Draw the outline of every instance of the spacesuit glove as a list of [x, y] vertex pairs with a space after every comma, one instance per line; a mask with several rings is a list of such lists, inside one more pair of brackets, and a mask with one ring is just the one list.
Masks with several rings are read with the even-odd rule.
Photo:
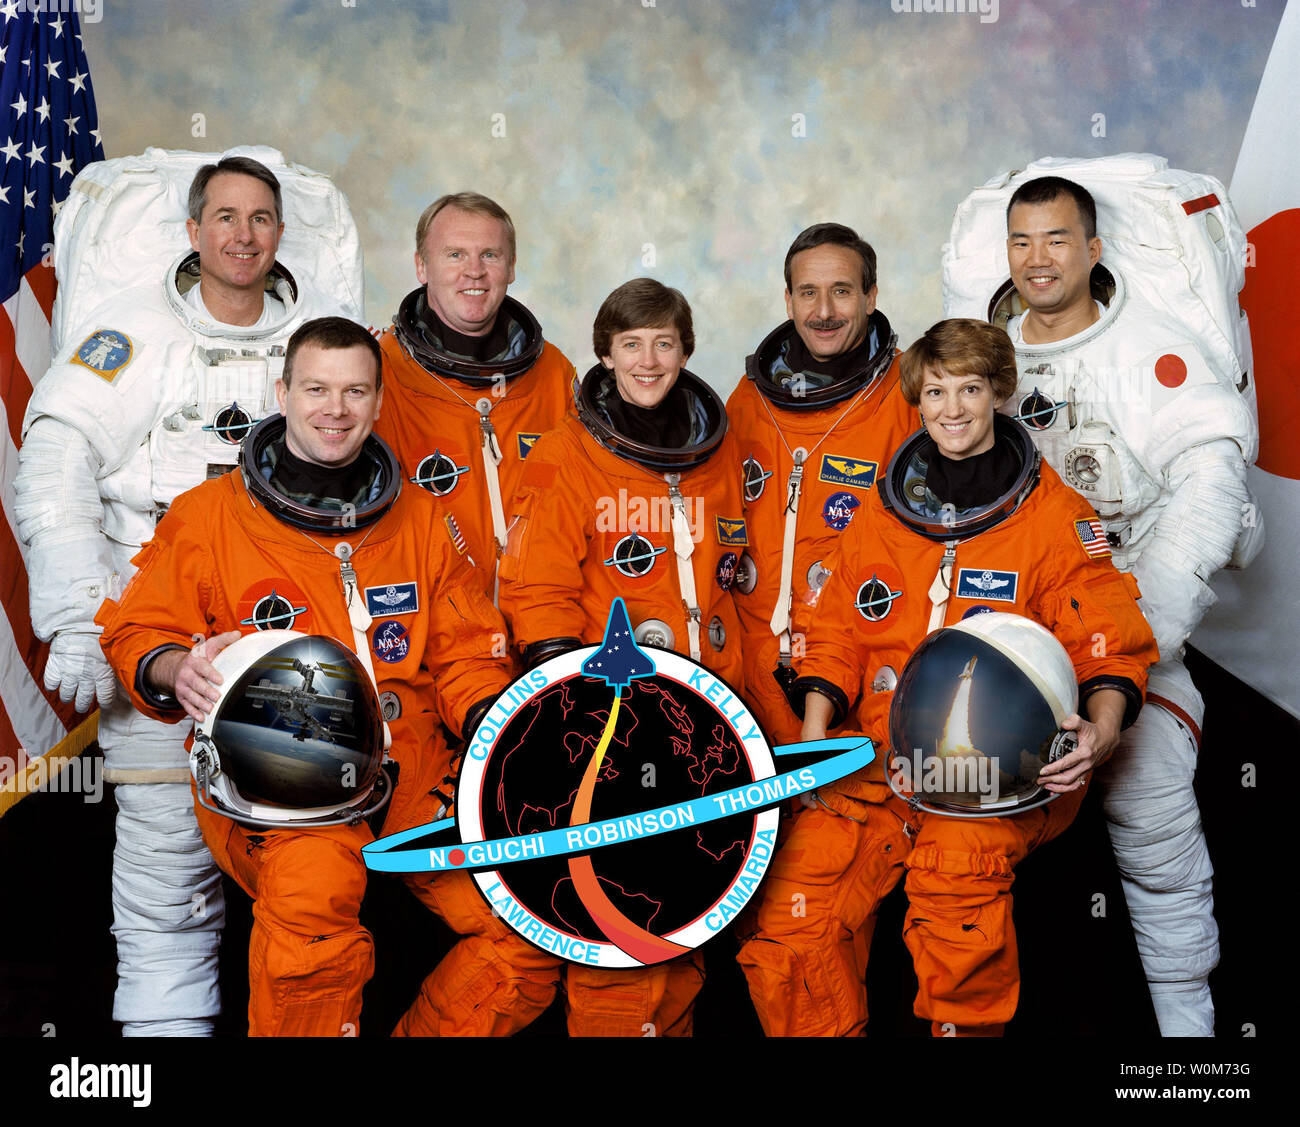
[[58, 690], [61, 701], [73, 701], [77, 712], [88, 712], [98, 698], [99, 707], [107, 707], [114, 701], [117, 689], [116, 677], [99, 646], [99, 633], [60, 631], [52, 638], [44, 674], [44, 686], [51, 691]]

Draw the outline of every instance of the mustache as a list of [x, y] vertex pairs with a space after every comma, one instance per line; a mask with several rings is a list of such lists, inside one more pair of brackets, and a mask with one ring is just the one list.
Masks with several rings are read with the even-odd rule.
[[805, 326], [811, 329], [818, 330], [832, 330], [840, 328], [848, 324], [848, 319], [834, 319], [836, 318], [822, 319], [812, 318], [805, 321]]

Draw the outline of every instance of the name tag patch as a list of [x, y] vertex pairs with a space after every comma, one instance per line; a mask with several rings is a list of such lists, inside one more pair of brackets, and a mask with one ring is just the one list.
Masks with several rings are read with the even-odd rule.
[[1015, 602], [1018, 588], [1018, 572], [983, 569], [961, 568], [959, 572], [956, 597], [990, 601]]
[[367, 611], [373, 617], [412, 613], [419, 610], [417, 584], [415, 581], [403, 583], [368, 587], [364, 589]]
[[861, 489], [868, 489], [874, 484], [878, 468], [878, 463], [841, 455], [826, 454], [822, 457], [819, 475], [819, 480], [826, 483], [845, 485]]

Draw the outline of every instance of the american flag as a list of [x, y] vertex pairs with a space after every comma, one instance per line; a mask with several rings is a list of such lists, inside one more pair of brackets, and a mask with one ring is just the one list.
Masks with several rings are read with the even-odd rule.
[[1099, 558], [1108, 558], [1112, 553], [1103, 527], [1099, 519], [1079, 520], [1074, 522], [1074, 528], [1084, 550], [1090, 557]]
[[0, 482], [6, 519], [0, 522], [0, 741], [0, 815], [24, 794], [29, 762], [50, 751], [73, 756], [94, 738], [95, 720], [84, 718], [42, 687], [47, 648], [34, 637], [29, 613], [27, 572], [14, 524], [13, 486], [24, 413], [34, 385], [45, 373], [50, 363], [50, 319], [56, 288], [52, 264], [53, 218], [66, 197], [74, 176], [83, 166], [104, 156], [76, 12], [34, 11], [22, 0], [0, 0], [0, 249], [0, 408], [5, 425], [0, 441]]
[[467, 544], [461, 531], [457, 523], [451, 514], [446, 514], [444, 518], [450, 539], [459, 554], [464, 554], [467, 548]]

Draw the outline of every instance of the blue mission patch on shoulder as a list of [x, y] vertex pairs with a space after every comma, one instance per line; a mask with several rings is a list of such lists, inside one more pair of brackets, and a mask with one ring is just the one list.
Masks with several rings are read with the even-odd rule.
[[129, 337], [117, 330], [99, 329], [86, 338], [78, 348], [70, 362], [86, 367], [110, 382], [130, 362], [133, 355], [133, 345]]

